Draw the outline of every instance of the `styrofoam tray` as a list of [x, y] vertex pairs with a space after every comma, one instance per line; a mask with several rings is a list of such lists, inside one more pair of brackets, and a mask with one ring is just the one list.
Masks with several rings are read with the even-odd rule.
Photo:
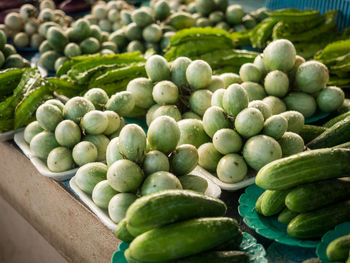
[[14, 130], [10, 130], [12, 131], [3, 132], [5, 133], [0, 133], [0, 142], [2, 142], [10, 140], [14, 138], [15, 132]]
[[78, 196], [84, 204], [88, 206], [93, 213], [100, 219], [105, 226], [114, 232], [116, 230], [117, 224], [112, 221], [108, 215], [108, 214], [107, 210], [102, 209], [97, 206], [92, 200], [91, 195], [88, 194], [82, 191], [77, 185], [75, 181], [75, 177], [74, 175], [69, 182], [69, 184], [72, 189]]
[[235, 191], [246, 187], [255, 183], [255, 178], [256, 172], [252, 170], [248, 170], [248, 175], [247, 173], [246, 178], [241, 181], [236, 183], [231, 183], [233, 184], [223, 182], [220, 180], [215, 176], [201, 167], [197, 166], [194, 171], [191, 172], [191, 174], [197, 174], [197, 173], [209, 179], [222, 189], [224, 190], [231, 191]]
[[25, 142], [24, 137], [24, 131], [20, 131], [15, 134], [14, 139], [15, 142], [22, 151], [24, 154], [32, 163], [39, 172], [41, 174], [44, 176], [49, 177], [57, 181], [63, 181], [69, 179], [73, 176], [74, 176], [78, 168], [73, 169], [63, 172], [57, 173], [51, 172], [48, 168], [46, 164], [42, 159], [32, 156], [30, 150], [29, 145]]
[[[115, 231], [117, 224], [113, 222], [110, 218], [108, 214], [108, 211], [100, 208], [92, 201], [91, 195], [88, 194], [82, 191], [77, 185], [75, 181], [75, 177], [76, 176], [72, 177], [69, 183], [73, 191], [74, 191], [84, 204], [88, 206], [91, 210], [102, 222], [105, 226], [113, 231]], [[203, 175], [202, 171], [192, 171], [191, 174], [194, 174], [202, 177], [203, 178], [207, 180], [208, 184], [208, 188], [205, 194], [212, 197], [219, 198], [221, 194], [221, 190], [218, 186], [205, 176]]]

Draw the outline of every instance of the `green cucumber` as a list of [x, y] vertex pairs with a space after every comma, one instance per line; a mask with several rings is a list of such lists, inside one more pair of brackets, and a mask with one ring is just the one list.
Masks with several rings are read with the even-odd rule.
[[334, 240], [328, 245], [327, 250], [327, 256], [329, 260], [333, 262], [336, 261], [340, 261], [344, 262], [348, 257], [350, 252], [350, 233], [348, 234], [340, 237]]
[[350, 181], [339, 179], [333, 179], [307, 184], [301, 185], [295, 188], [288, 193], [286, 197], [285, 202], [286, 206], [291, 210], [297, 212], [302, 213], [318, 209], [329, 204], [335, 203], [340, 201], [345, 200], [350, 198]]
[[347, 142], [339, 145], [337, 145], [331, 148], [343, 148], [350, 149], [350, 142]]
[[330, 128], [331, 127], [340, 121], [341, 121], [350, 116], [350, 111], [349, 111], [347, 112], [346, 112], [331, 119], [322, 126], [328, 128]]
[[287, 224], [294, 218], [298, 215], [298, 213], [290, 210], [286, 207], [279, 215], [277, 219], [279, 223]]
[[255, 207], [255, 209], [258, 214], [262, 214], [261, 205], [265, 191], [259, 196], [259, 197], [256, 202]]
[[264, 216], [271, 216], [277, 214], [282, 211], [285, 206], [285, 198], [289, 191], [290, 190], [284, 190], [280, 191], [276, 190], [266, 190], [263, 197], [261, 201], [261, 211]]
[[125, 217], [124, 219], [119, 222], [116, 229], [114, 233], [117, 238], [125, 242], [126, 242], [130, 243], [134, 238], [134, 236], [130, 234], [130, 233], [127, 228], [127, 222]]
[[308, 147], [312, 149], [316, 149], [330, 147], [350, 141], [350, 115], [343, 120], [338, 122], [307, 144], [307, 148]]
[[321, 134], [326, 130], [328, 129], [325, 127], [313, 125], [306, 125], [308, 124], [304, 125], [302, 129], [299, 133], [299, 135], [303, 138], [304, 142], [304, 143], [308, 143]]
[[198, 217], [223, 216], [226, 212], [226, 205], [221, 200], [209, 197], [192, 191], [180, 190], [166, 190], [139, 198], [129, 208], [126, 215], [128, 225], [135, 229], [139, 229], [142, 232], [164, 225], [178, 221]]
[[217, 217], [215, 218], [205, 218], [193, 219], [176, 223], [153, 229], [135, 238], [130, 245], [129, 249], [129, 255], [136, 260], [142, 260], [148, 262], [159, 262], [178, 259], [196, 254], [213, 248], [227, 241], [239, 231], [238, 223], [235, 219], [224, 217]]
[[328, 147], [327, 149], [323, 149], [307, 151], [274, 161], [264, 166], [258, 173], [256, 177], [256, 184], [264, 189], [275, 190], [281, 190], [290, 188], [302, 184], [328, 179], [341, 177], [350, 172], [350, 149], [339, 148], [333, 149]]
[[350, 200], [342, 202], [336, 204], [330, 205], [320, 209], [298, 215], [288, 224], [287, 231], [290, 236], [295, 238], [302, 239], [319, 238], [329, 230], [334, 228], [337, 225], [350, 220]]
[[222, 244], [221, 244], [213, 249], [213, 250], [218, 251], [226, 251], [235, 250], [239, 250], [240, 245], [243, 239], [243, 235], [241, 230], [239, 230], [235, 235], [231, 237], [231, 239], [226, 242]]

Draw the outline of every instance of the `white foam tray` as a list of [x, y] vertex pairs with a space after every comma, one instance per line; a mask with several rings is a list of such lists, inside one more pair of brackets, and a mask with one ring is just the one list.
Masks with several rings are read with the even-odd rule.
[[[115, 231], [117, 226], [117, 224], [112, 221], [109, 216], [107, 210], [99, 208], [92, 200], [91, 195], [88, 194], [82, 191], [77, 185], [75, 181], [75, 176], [71, 178], [70, 182], [70, 186], [72, 189], [85, 205], [89, 207], [93, 213], [97, 214], [96, 215], [106, 227], [113, 231]], [[219, 198], [221, 194], [221, 189], [208, 178], [202, 174], [202, 171], [196, 169], [196, 171], [192, 171], [191, 174], [195, 174], [207, 180], [208, 184], [208, 188], [205, 194], [212, 197]]]
[[14, 138], [14, 135], [15, 133], [12, 129], [11, 131], [5, 132], [0, 134], [0, 142], [2, 142], [10, 140]]
[[[0, 142], [8, 141], [9, 140], [13, 139], [16, 132], [13, 130], [5, 132], [4, 133], [0, 133]], [[18, 130], [18, 132], [21, 131], [25, 130], [22, 128]]]
[[247, 174], [246, 178], [239, 182], [230, 184], [231, 183], [225, 183], [220, 180], [215, 176], [201, 167], [197, 166], [194, 171], [190, 172], [193, 173], [197, 174], [196, 173], [200, 174], [204, 177], [209, 179], [222, 189], [224, 190], [231, 191], [235, 191], [246, 187], [250, 185], [255, 183], [255, 180], [256, 172], [252, 170], [248, 170], [248, 174]]
[[19, 131], [21, 132], [17, 132], [14, 136], [14, 140], [18, 147], [21, 149], [24, 154], [32, 163], [39, 172], [41, 174], [44, 176], [51, 178], [57, 181], [63, 181], [69, 179], [74, 176], [78, 168], [73, 169], [63, 172], [58, 173], [52, 172], [47, 168], [46, 162], [39, 158], [32, 156], [31, 153], [29, 146], [25, 141], [24, 138], [24, 131]]
[[75, 177], [74, 175], [69, 182], [70, 186], [75, 193], [81, 200], [85, 205], [89, 207], [92, 212], [97, 216], [106, 227], [114, 232], [117, 228], [117, 224], [112, 221], [109, 216], [107, 210], [100, 208], [92, 201], [91, 195], [88, 194], [82, 191], [77, 185], [75, 181]]

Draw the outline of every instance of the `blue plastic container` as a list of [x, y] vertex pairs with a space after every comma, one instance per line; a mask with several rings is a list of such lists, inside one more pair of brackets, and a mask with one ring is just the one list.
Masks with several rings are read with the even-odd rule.
[[339, 10], [338, 15], [336, 21], [337, 26], [339, 30], [343, 30], [345, 28], [350, 26], [350, 0], [266, 0], [265, 7], [272, 10], [287, 8], [297, 8], [303, 10], [309, 9], [313, 9], [320, 10], [321, 14], [329, 10]]

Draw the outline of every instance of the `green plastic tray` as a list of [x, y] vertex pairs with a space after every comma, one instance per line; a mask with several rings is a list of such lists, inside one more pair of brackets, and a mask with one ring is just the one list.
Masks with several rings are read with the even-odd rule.
[[249, 227], [253, 229], [258, 233], [266, 238], [274, 240], [279, 243], [291, 246], [308, 247], [315, 247], [319, 244], [320, 240], [301, 240], [293, 238], [289, 236], [286, 230], [286, 225], [281, 223], [277, 221], [277, 216], [268, 217], [262, 216], [257, 213], [255, 209], [255, 204], [258, 198], [264, 191], [263, 189], [254, 184], [246, 188], [245, 193], [242, 194], [239, 199], [239, 205], [238, 209], [239, 213], [243, 218], [243, 220]]
[[322, 261], [324, 263], [332, 263], [328, 259], [326, 252], [328, 245], [335, 239], [345, 235], [350, 234], [350, 222], [346, 222], [336, 226], [334, 229], [329, 231], [325, 234], [323, 236], [320, 243], [319, 244], [316, 251], [317, 255]]
[[[266, 252], [263, 246], [257, 242], [255, 238], [249, 234], [245, 232], [243, 232], [243, 240], [240, 246], [240, 249], [248, 253], [250, 257], [250, 263], [266, 263], [268, 262], [266, 258]], [[129, 247], [129, 243], [123, 242], [119, 245], [118, 250], [113, 255], [111, 261], [111, 263], [128, 263], [124, 255], [124, 251]]]

